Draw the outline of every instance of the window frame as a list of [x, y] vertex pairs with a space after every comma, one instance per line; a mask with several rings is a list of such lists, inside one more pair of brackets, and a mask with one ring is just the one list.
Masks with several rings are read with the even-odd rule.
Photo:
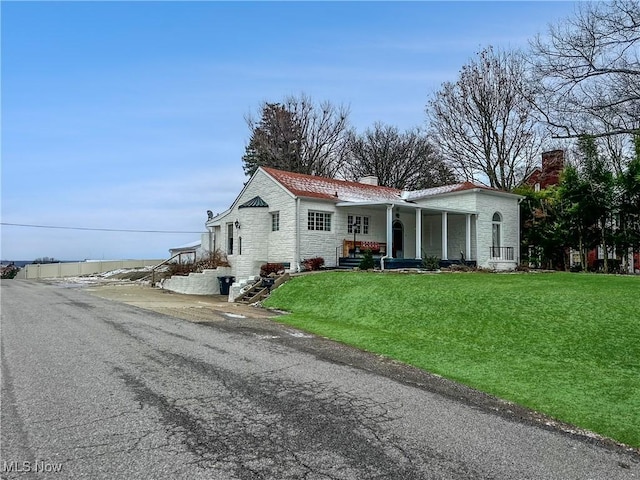
[[307, 231], [317, 231], [332, 232], [332, 212], [313, 210], [309, 210], [307, 217]]
[[281, 212], [277, 211], [275, 212], [271, 212], [271, 231], [274, 232], [280, 231], [280, 213]]
[[502, 215], [496, 211], [492, 217], [492, 250], [495, 257], [497, 251], [498, 252], [497, 257], [501, 256], [500, 255], [502, 244]]
[[227, 255], [233, 255], [233, 246], [234, 248], [233, 241], [233, 232], [234, 224], [232, 223], [227, 223]]
[[347, 234], [353, 234], [353, 221], [355, 218], [355, 224], [359, 226], [357, 234], [369, 235], [370, 216], [349, 214], [347, 217]]

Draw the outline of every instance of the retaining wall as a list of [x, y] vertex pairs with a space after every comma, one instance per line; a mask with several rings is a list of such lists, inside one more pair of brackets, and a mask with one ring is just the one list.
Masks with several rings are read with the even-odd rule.
[[162, 281], [160, 285], [162, 289], [173, 291], [177, 293], [196, 295], [215, 295], [220, 294], [219, 281], [217, 277], [231, 275], [231, 267], [219, 267], [215, 269], [204, 270], [202, 273], [191, 273], [186, 276], [181, 276], [175, 275]]
[[27, 279], [55, 278], [81, 276], [106, 272], [121, 269], [126, 269], [139, 268], [149, 266], [154, 266], [164, 261], [163, 259], [152, 259], [150, 260], [123, 260], [101, 261], [78, 262], [43, 264], [30, 264], [21, 269], [16, 278]]

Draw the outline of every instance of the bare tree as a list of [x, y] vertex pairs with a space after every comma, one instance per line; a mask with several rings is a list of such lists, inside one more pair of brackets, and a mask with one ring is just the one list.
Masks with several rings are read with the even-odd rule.
[[427, 104], [426, 111], [430, 128], [440, 150], [456, 173], [467, 180], [484, 179], [493, 187], [508, 191], [517, 185], [530, 173], [540, 150], [541, 138], [534, 114], [534, 108], [528, 100], [535, 96], [535, 89], [529, 80], [524, 55], [515, 51], [496, 51], [489, 46], [462, 68], [459, 78], [455, 83], [447, 82], [435, 93]]
[[289, 96], [281, 103], [263, 103], [260, 109], [261, 116], [257, 121], [251, 116], [245, 118], [252, 134], [243, 157], [245, 173], [250, 176], [259, 166], [269, 166], [295, 172], [330, 177], [335, 177], [341, 169], [344, 161], [343, 155], [348, 127], [348, 109], [343, 106], [336, 106], [327, 100], [316, 105], [305, 93], [298, 96]]
[[416, 129], [401, 133], [397, 127], [377, 123], [371, 128], [366, 130], [363, 134], [359, 135], [354, 131], [349, 132], [347, 144], [346, 159], [343, 175], [346, 179], [356, 180], [368, 175], [376, 175], [380, 185], [401, 189], [414, 190], [454, 183], [456, 178], [450, 168], [445, 165], [428, 139]]
[[599, 137], [633, 133], [640, 129], [640, 3], [636, 0], [615, 0], [611, 2], [588, 2], [580, 5], [574, 16], [556, 25], [550, 26], [546, 36], [538, 36], [531, 44], [534, 70], [544, 86], [544, 95], [535, 102], [556, 138], [576, 138], [584, 134]]

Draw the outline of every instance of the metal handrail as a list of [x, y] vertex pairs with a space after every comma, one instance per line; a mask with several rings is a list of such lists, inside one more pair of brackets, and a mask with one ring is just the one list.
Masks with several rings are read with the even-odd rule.
[[173, 256], [166, 260], [152, 267], [151, 272], [151, 286], [155, 288], [155, 273], [156, 269], [168, 263], [175, 258], [183, 254], [185, 252], [181, 252], [173, 255]]
[[493, 259], [512, 261], [515, 259], [515, 251], [514, 247], [495, 247], [490, 247], [490, 258]]

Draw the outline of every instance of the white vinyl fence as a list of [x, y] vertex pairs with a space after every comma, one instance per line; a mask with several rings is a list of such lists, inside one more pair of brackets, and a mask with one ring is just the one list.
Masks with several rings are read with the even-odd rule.
[[71, 277], [101, 273], [121, 269], [130, 269], [156, 265], [164, 261], [163, 259], [153, 259], [149, 260], [119, 260], [78, 262], [43, 264], [30, 264], [21, 269], [16, 278], [21, 279], [31, 279], [54, 278]]

